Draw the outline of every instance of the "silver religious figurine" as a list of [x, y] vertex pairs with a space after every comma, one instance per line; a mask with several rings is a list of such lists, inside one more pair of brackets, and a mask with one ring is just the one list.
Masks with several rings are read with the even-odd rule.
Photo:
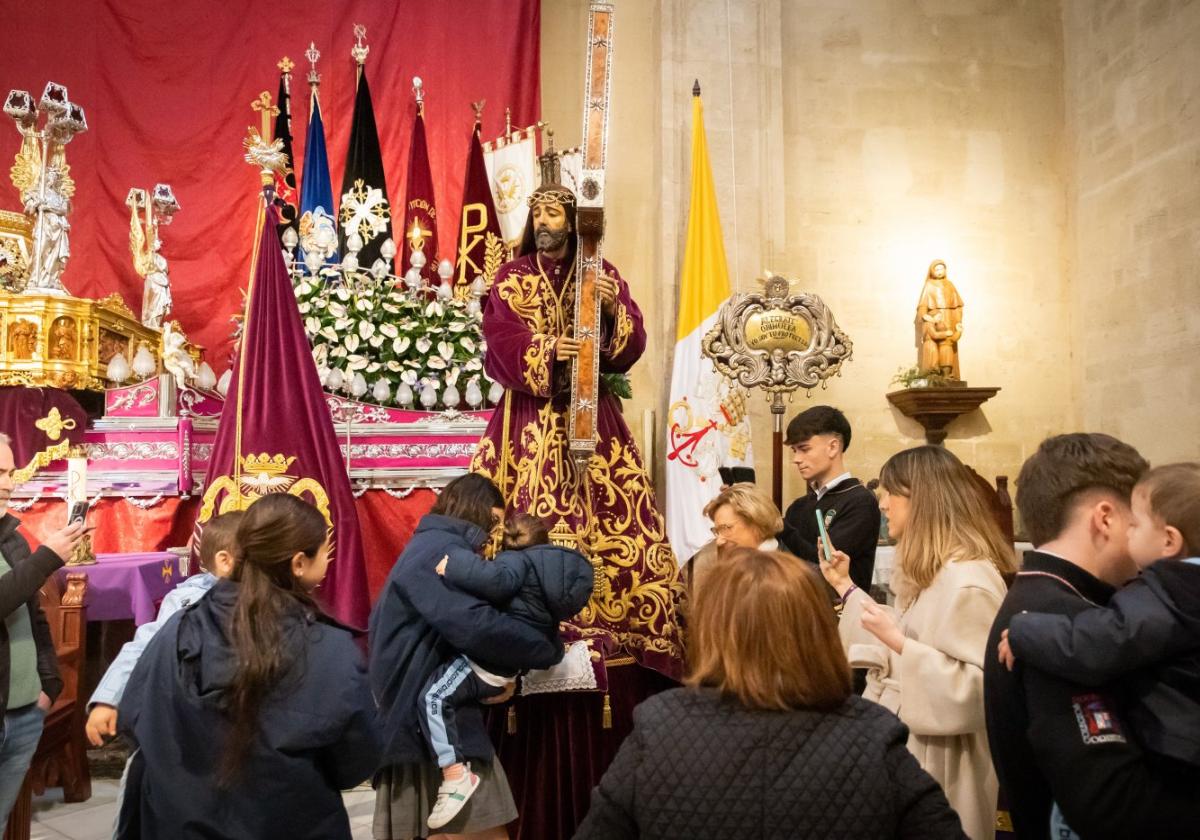
[[[88, 130], [83, 109], [69, 100], [66, 87], [50, 81], [37, 104], [28, 91], [12, 90], [5, 101], [4, 112], [13, 118], [23, 139], [11, 172], [12, 183], [19, 191], [24, 211], [31, 222], [33, 246], [26, 290], [44, 293], [67, 294], [60, 280], [70, 254], [68, 216], [75, 187], [65, 155], [65, 147], [75, 135]], [[45, 116], [42, 128], [38, 128], [39, 117]]]
[[169, 225], [180, 206], [168, 184], [156, 184], [151, 197], [144, 189], [132, 188], [125, 202], [130, 208], [130, 246], [134, 268], [144, 280], [144, 289], [141, 319], [143, 325], [155, 329], [160, 329], [172, 304], [167, 262], [160, 252], [162, 242], [158, 233], [160, 225]]

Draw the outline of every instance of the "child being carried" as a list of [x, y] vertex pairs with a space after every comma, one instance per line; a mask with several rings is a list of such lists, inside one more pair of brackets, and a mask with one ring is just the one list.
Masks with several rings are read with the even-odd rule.
[[[446, 583], [485, 600], [511, 616], [525, 622], [559, 643], [558, 622], [572, 618], [584, 608], [593, 590], [594, 571], [580, 552], [550, 544], [545, 524], [529, 514], [514, 514], [505, 525], [503, 551], [490, 562], [466, 555], [444, 556], [435, 569]], [[419, 719], [424, 736], [444, 774], [428, 823], [431, 829], [441, 828], [454, 818], [472, 795], [479, 781], [462, 754], [455, 722], [457, 709], [469, 703], [485, 702], [505, 694], [516, 675], [458, 655], [437, 669], [422, 689]]]

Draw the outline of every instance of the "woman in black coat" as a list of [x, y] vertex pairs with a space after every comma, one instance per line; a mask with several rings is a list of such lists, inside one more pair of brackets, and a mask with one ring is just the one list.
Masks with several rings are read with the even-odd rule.
[[939, 786], [906, 749], [907, 728], [887, 709], [851, 694], [851, 677], [822, 579], [810, 565], [788, 554], [743, 548], [730, 551], [715, 561], [693, 605], [690, 687], [658, 694], [635, 709], [634, 728], [593, 794], [591, 809], [575, 835], [576, 840], [761, 838], [909, 838], [957, 840], [967, 837]]
[[350, 631], [322, 614], [309, 593], [323, 580], [331, 556], [326, 519], [313, 505], [282, 492], [263, 497], [249, 506], [237, 530], [237, 566], [231, 578], [217, 582], [207, 595], [170, 618], [147, 647], [132, 674], [118, 711], [121, 730], [135, 741], [139, 750], [130, 766], [118, 838], [182, 838], [215, 837], [293, 840], [350, 840], [350, 827], [340, 791], [364, 781], [376, 769], [380, 755], [374, 708], [363, 659]]

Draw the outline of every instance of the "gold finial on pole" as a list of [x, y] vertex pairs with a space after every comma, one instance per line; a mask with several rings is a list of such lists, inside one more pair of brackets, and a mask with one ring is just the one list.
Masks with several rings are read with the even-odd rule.
[[[290, 97], [291, 92], [290, 90], [291, 72], [295, 66], [289, 57], [285, 55], [277, 64], [277, 66], [281, 72], [283, 88], [286, 95]], [[290, 116], [289, 118], [289, 134], [290, 132]]]
[[307, 75], [307, 81], [314, 92], [319, 87], [320, 81], [320, 75], [317, 71], [316, 64], [321, 55], [320, 51], [315, 47], [315, 42], [310, 42], [310, 47], [304, 52], [305, 58], [310, 62], [310, 69]]
[[247, 162], [259, 167], [261, 183], [270, 201], [273, 190], [275, 173], [287, 172], [287, 157], [283, 150], [283, 141], [279, 139], [271, 139], [271, 119], [280, 113], [279, 108], [272, 104], [270, 92], [264, 90], [251, 104], [251, 109], [261, 114], [262, 126], [261, 131], [249, 126], [247, 136], [242, 143], [246, 151], [245, 158]]
[[486, 100], [480, 100], [471, 103], [471, 106], [474, 111], [476, 123], [481, 123], [482, 115]]
[[365, 64], [370, 48], [363, 41], [366, 35], [366, 26], [361, 24], [356, 24], [353, 31], [356, 42], [351, 51], [352, 56], [360, 68]]
[[512, 134], [511, 114], [511, 107], [506, 107], [505, 112], [505, 129], [504, 134], [507, 139]]
[[271, 130], [271, 120], [280, 113], [279, 108], [272, 104], [272, 97], [268, 91], [263, 91], [251, 104], [251, 109], [256, 112], [260, 112], [262, 126], [259, 137], [268, 142], [272, 135]]

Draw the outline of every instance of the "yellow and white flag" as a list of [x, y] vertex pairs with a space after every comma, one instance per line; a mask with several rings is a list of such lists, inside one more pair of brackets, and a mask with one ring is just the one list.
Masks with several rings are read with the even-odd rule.
[[749, 424], [745, 417], [745, 393], [718, 373], [701, 351], [701, 340], [717, 319], [719, 309], [730, 295], [729, 277], [704, 129], [702, 104], [697, 87], [693, 100], [693, 127], [691, 197], [685, 251], [681, 272], [677, 332], [672, 373], [666, 447], [666, 524], [670, 541], [678, 559], [683, 563], [711, 538], [711, 522], [703, 516], [704, 505], [719, 493], [722, 482], [717, 468], [752, 465]]
[[527, 198], [537, 186], [537, 164], [535, 140], [532, 131], [526, 130], [522, 137], [520, 133], [485, 144], [484, 156], [502, 234], [507, 244], [514, 247], [519, 246], [528, 214]]

